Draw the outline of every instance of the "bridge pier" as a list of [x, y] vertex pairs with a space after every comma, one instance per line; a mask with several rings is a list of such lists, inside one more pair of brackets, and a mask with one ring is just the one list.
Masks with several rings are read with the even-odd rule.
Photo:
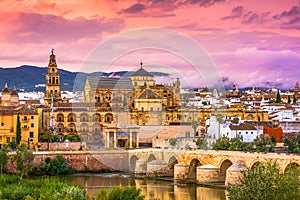
[[146, 174], [147, 172], [147, 161], [144, 159], [140, 159], [136, 161], [135, 174], [140, 175]]
[[155, 177], [170, 176], [170, 172], [169, 171], [167, 162], [166, 162], [162, 160], [153, 160], [147, 164], [147, 171], [146, 175], [150, 177]]
[[225, 186], [232, 185], [241, 185], [241, 181], [240, 181], [243, 176], [244, 176], [244, 172], [246, 172], [248, 170], [244, 161], [239, 160], [230, 167], [227, 169], [226, 173], [226, 177]]
[[175, 164], [174, 167], [174, 179], [175, 181], [187, 179], [188, 177], [189, 166], [183, 162], [182, 162], [178, 164]]
[[220, 178], [219, 174], [220, 169], [217, 167], [210, 164], [206, 165], [197, 167], [197, 177], [196, 179], [197, 183], [202, 183], [204, 184], [209, 183], [213, 183], [220, 182]]

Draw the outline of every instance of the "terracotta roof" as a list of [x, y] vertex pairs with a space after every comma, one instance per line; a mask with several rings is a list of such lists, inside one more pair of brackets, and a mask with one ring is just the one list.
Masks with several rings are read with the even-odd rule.
[[0, 112], [0, 114], [38, 114], [36, 110], [36, 109], [29, 108], [26, 106], [20, 106], [18, 107], [1, 107]]
[[230, 124], [230, 129], [233, 130], [258, 130], [251, 124], [246, 123], [242, 123], [237, 125], [233, 124]]
[[141, 93], [138, 97], [138, 99], [161, 99], [161, 97], [151, 90], [150, 89], [146, 89], [145, 91]]

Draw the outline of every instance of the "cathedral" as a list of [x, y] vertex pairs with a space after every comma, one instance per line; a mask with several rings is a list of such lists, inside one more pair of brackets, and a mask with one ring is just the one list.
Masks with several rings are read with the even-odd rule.
[[[42, 127], [45, 131], [50, 125], [50, 121], [55, 121], [55, 134], [60, 136], [71, 135], [80, 135], [87, 142], [98, 144], [106, 148], [114, 147], [123, 147], [134, 148], [138, 147], [139, 142], [139, 137], [146, 137], [142, 134], [151, 135], [152, 138], [156, 133], [150, 130], [150, 127], [163, 127], [183, 125], [191, 128], [192, 122], [203, 123], [215, 112], [214, 108], [205, 108], [185, 107], [181, 105], [180, 88], [181, 86], [179, 78], [169, 85], [157, 84], [152, 74], [147, 71], [145, 66], [141, 63], [137, 70], [128, 76], [118, 77], [109, 77], [91, 76], [87, 77], [84, 85], [83, 98], [80, 103], [73, 103], [63, 102], [61, 98], [60, 83], [60, 75], [57, 68], [56, 59], [52, 49], [46, 75], [46, 88], [44, 101], [46, 106], [43, 110], [43, 123]], [[243, 120], [251, 115], [253, 119], [260, 121], [268, 121], [267, 113], [259, 112], [251, 112], [241, 108], [231, 109], [225, 108], [217, 112], [223, 116], [240, 116]], [[139, 134], [139, 128], [147, 129], [149, 133]]]

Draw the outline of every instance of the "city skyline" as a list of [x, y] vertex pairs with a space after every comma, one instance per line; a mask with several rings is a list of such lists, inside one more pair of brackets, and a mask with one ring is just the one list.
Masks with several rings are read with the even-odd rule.
[[[291, 88], [298, 80], [299, 75], [300, 47], [298, 42], [300, 38], [299, 1], [294, 0], [270, 2], [266, 0], [260, 1], [260, 5], [255, 1], [229, 1], [221, 0], [177, 1], [127, 1], [123, 2], [107, 1], [90, 1], [82, 3], [81, 1], [60, 2], [54, 1], [0, 1], [1, 8], [0, 12], [1, 24], [5, 29], [0, 30], [0, 41], [2, 48], [0, 67], [15, 67], [25, 64], [46, 67], [50, 50], [54, 47], [59, 67], [70, 71], [82, 71], [81, 65], [97, 45], [116, 34], [138, 28], [151, 27], [164, 27], [184, 34], [199, 43], [206, 51], [218, 68], [221, 77], [236, 83], [241, 87], [250, 86]], [[141, 59], [147, 66], [153, 66], [149, 71], [154, 71], [162, 66], [170, 66], [188, 78], [192, 72], [185, 70], [187, 63], [168, 52], [144, 50], [146, 49], [132, 52], [115, 60], [110, 67], [110, 71], [131, 70], [136, 70]], [[97, 64], [94, 71], [99, 71]]]

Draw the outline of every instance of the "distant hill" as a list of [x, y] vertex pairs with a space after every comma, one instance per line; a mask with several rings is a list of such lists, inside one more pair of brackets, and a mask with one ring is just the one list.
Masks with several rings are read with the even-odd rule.
[[[43, 91], [46, 89], [43, 87], [35, 87], [36, 85], [45, 84], [45, 75], [47, 71], [47, 67], [40, 67], [25, 65], [21, 65], [23, 66], [12, 68], [0, 68], [0, 90], [3, 90], [6, 80], [8, 83], [9, 89], [12, 90], [14, 86], [18, 89], [18, 91], [22, 90], [29, 91]], [[92, 76], [115, 77], [125, 77], [129, 76], [134, 72], [130, 71], [122, 71], [106, 73], [102, 72], [85, 73], [81, 72], [71, 72], [63, 69], [59, 69], [61, 80], [61, 89], [64, 90], [69, 90], [69, 91], [73, 90], [74, 82], [76, 78], [76, 86], [79, 86], [75, 90], [82, 90], [87, 76]], [[151, 72], [152, 75], [157, 76], [166, 76], [170, 74], [158, 72]]]

